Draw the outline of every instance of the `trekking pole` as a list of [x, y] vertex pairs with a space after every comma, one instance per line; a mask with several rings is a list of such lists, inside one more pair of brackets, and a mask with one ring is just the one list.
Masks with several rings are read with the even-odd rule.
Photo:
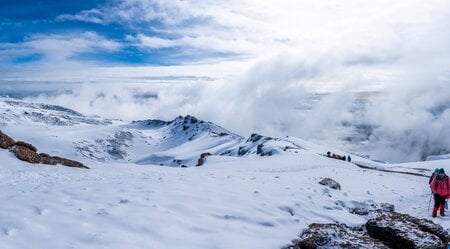
[[429, 211], [431, 203], [431, 201], [433, 193], [431, 193], [429, 201], [428, 210], [426, 211]]

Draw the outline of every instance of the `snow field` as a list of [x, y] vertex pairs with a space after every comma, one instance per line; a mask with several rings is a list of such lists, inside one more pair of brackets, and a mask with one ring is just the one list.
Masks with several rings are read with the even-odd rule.
[[[29, 248], [31, 244], [35, 248], [265, 248], [278, 248], [287, 244], [311, 222], [344, 222], [350, 225], [359, 225], [365, 221], [363, 217], [348, 213], [348, 208], [367, 204], [372, 200], [376, 202], [389, 202], [395, 204], [398, 211], [405, 212], [422, 217], [428, 217], [426, 210], [429, 194], [426, 178], [361, 169], [352, 164], [315, 155], [310, 151], [305, 151], [296, 156], [284, 155], [269, 157], [234, 158], [230, 157], [210, 157], [204, 167], [186, 169], [132, 164], [95, 164], [90, 171], [56, 166], [30, 165], [17, 161], [8, 151], [0, 151], [1, 164], [0, 171], [0, 221], [0, 240], [2, 249]], [[321, 177], [331, 177], [341, 183], [342, 191], [332, 190], [317, 183]], [[444, 226], [449, 227], [447, 220], [439, 219]]]

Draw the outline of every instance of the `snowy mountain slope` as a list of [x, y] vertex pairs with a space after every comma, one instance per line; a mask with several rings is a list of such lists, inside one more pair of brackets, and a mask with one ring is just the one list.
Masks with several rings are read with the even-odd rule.
[[[179, 117], [172, 121], [148, 120], [129, 123], [118, 120], [106, 120], [96, 117], [87, 117], [63, 108], [23, 102], [10, 104], [6, 101], [0, 101], [2, 120], [1, 130], [15, 138], [31, 142], [46, 151], [84, 161], [92, 168], [88, 170], [27, 164], [18, 160], [6, 150], [0, 150], [0, 221], [0, 249], [29, 248], [30, 243], [37, 248], [230, 248], [279, 248], [286, 245], [312, 222], [343, 222], [349, 225], [362, 225], [367, 218], [349, 213], [351, 208], [368, 208], [383, 202], [393, 203], [398, 211], [429, 219], [428, 203], [430, 196], [427, 178], [411, 175], [382, 172], [371, 169], [363, 169], [351, 163], [322, 156], [328, 151], [342, 155], [349, 155], [345, 151], [317, 145], [295, 137], [272, 138], [254, 134], [246, 139], [211, 123], [198, 120], [191, 116]], [[378, 167], [408, 172], [430, 171], [436, 167], [448, 167], [450, 160], [432, 161], [404, 164], [383, 164], [353, 155], [352, 159]], [[175, 166], [194, 163], [202, 152], [212, 153], [204, 166], [184, 169], [179, 167], [151, 167], [160, 164]], [[331, 177], [341, 184], [342, 190], [334, 190], [318, 184], [323, 177]], [[450, 219], [438, 217], [435, 221], [449, 230]], [[42, 118], [29, 118], [25, 112], [43, 113], [37, 116]], [[47, 120], [63, 120], [51, 123]]]
[[[3, 163], [0, 168], [0, 199], [4, 200], [0, 208], [0, 240], [4, 249], [28, 248], [31, 243], [37, 248], [240, 248], [278, 248], [287, 244], [311, 222], [342, 222], [352, 225], [359, 225], [365, 222], [365, 217], [348, 213], [349, 208], [368, 207], [375, 203], [387, 202], [395, 204], [397, 210], [421, 217], [429, 217], [427, 210], [429, 194], [426, 179], [414, 176], [390, 174], [361, 169], [350, 163], [319, 156], [313, 151], [303, 150], [297, 155], [281, 154], [270, 157], [233, 157], [213, 156], [209, 158], [207, 166], [187, 169], [168, 167], [151, 167], [133, 164], [109, 163], [108, 167], [101, 163], [94, 163], [91, 170], [80, 170], [61, 167], [32, 166], [16, 160], [4, 151], [0, 151], [0, 158]], [[317, 183], [323, 177], [331, 177], [341, 183], [342, 191], [332, 190]], [[434, 220], [449, 229], [450, 223], [447, 218], [438, 218]]]
[[[303, 148], [286, 139], [272, 138], [254, 134], [246, 139], [212, 123], [199, 120], [192, 116], [178, 117], [171, 121], [151, 120], [135, 121], [131, 123], [118, 120], [104, 120], [98, 117], [88, 117], [67, 108], [43, 104], [30, 103], [17, 100], [8, 100], [2, 99], [0, 103], [0, 111], [2, 115], [2, 129], [8, 134], [19, 139], [29, 141], [52, 153], [63, 155], [81, 160], [106, 162], [113, 161], [132, 162], [140, 164], [152, 164], [170, 166], [179, 166], [183, 165], [192, 166], [196, 165], [200, 154], [208, 152], [214, 155], [245, 156], [256, 154], [262, 156], [268, 156], [283, 152], [297, 153]], [[22, 132], [24, 126], [31, 132]]]

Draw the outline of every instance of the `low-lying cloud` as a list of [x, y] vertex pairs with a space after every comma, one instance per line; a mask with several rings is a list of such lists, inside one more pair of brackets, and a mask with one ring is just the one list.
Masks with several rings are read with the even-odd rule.
[[[145, 119], [159, 119], [170, 120], [179, 115], [194, 115], [217, 124], [245, 136], [253, 132], [282, 137], [286, 135], [291, 135], [358, 153], [371, 155], [372, 158], [394, 162], [424, 160], [428, 155], [450, 153], [450, 141], [444, 138], [450, 137], [450, 93], [448, 89], [449, 81], [441, 76], [427, 78], [433, 70], [425, 68], [421, 72], [416, 70], [410, 77], [397, 78], [403, 74], [405, 69], [397, 70], [398, 59], [387, 68], [383, 61], [376, 69], [372, 64], [363, 66], [359, 65], [348, 66], [348, 58], [339, 58], [331, 62], [318, 55], [313, 59], [282, 54], [261, 61], [253, 66], [244, 74], [227, 79], [205, 80], [201, 78], [184, 83], [156, 80], [151, 84], [116, 84], [84, 83], [67, 92], [52, 96], [44, 95], [29, 100], [53, 103], [69, 107], [86, 114], [130, 120]], [[368, 77], [357, 74], [361, 70], [374, 75], [380, 68], [387, 69], [398, 74], [392, 78], [380, 77], [374, 82]], [[342, 71], [346, 72], [351, 77], [344, 78]], [[363, 81], [368, 84], [356, 84]]]

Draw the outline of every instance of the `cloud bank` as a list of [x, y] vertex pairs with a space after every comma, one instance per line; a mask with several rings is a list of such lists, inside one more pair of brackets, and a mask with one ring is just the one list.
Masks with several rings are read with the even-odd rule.
[[[82, 22], [101, 26], [116, 25], [125, 30], [118, 40], [96, 31], [78, 33], [35, 35], [18, 44], [0, 44], [0, 58], [25, 51], [43, 54], [46, 59], [24, 65], [2, 68], [2, 84], [15, 85], [14, 89], [27, 88], [23, 82], [35, 82], [46, 88], [52, 88], [54, 93], [30, 98], [35, 101], [49, 102], [70, 107], [84, 113], [131, 120], [151, 118], [171, 119], [178, 115], [190, 114], [216, 123], [244, 135], [256, 132], [274, 136], [292, 135], [364, 154], [369, 154], [374, 158], [395, 162], [419, 160], [430, 154], [450, 153], [450, 145], [445, 138], [449, 138], [450, 60], [450, 32], [446, 26], [450, 21], [450, 1], [438, 0], [431, 4], [420, 1], [366, 1], [346, 0], [338, 2], [318, 1], [234, 1], [154, 1], [130, 0], [126, 1], [111, 1], [105, 5], [71, 14], [62, 13], [54, 19], [58, 22]], [[118, 51], [131, 48], [133, 53], [145, 53], [150, 56], [170, 57], [176, 61], [172, 66], [125, 65], [111, 66], [81, 59], [78, 54], [99, 50]]]

